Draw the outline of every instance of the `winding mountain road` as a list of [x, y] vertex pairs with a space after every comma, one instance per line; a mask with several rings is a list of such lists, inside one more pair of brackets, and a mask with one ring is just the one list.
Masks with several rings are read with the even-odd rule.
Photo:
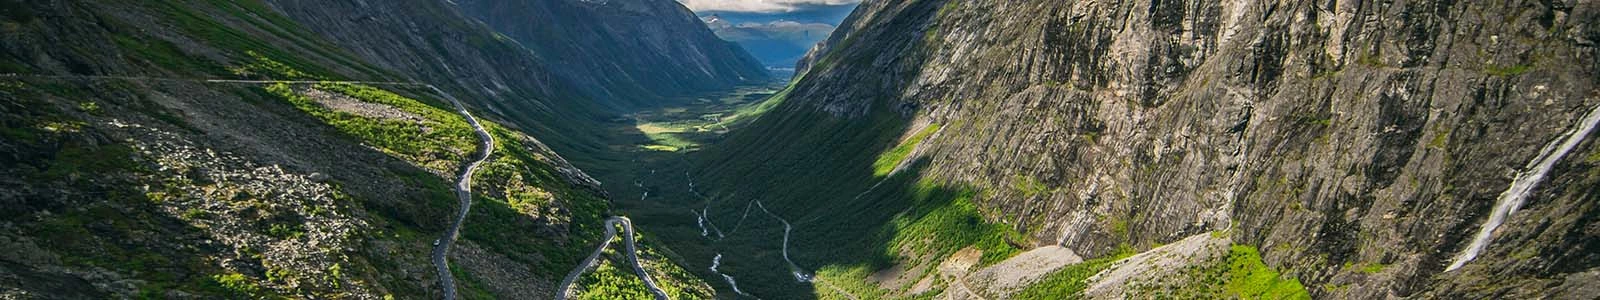
[[463, 168], [456, 184], [456, 192], [460, 206], [458, 213], [454, 219], [451, 226], [440, 239], [435, 242], [431, 258], [436, 268], [444, 294], [444, 299], [451, 300], [456, 299], [456, 290], [451, 272], [448, 263], [448, 251], [458, 237], [472, 204], [470, 186], [474, 171], [485, 161], [489, 158], [493, 151], [494, 139], [471, 114], [460, 101], [451, 95], [431, 85], [425, 85], [429, 88], [452, 103], [460, 114], [466, 119], [483, 142], [479, 156]]
[[606, 234], [601, 243], [594, 251], [571, 272], [567, 275], [559, 285], [557, 296], [563, 299], [570, 299], [571, 286], [598, 258], [609, 245], [616, 235], [616, 225], [621, 224], [624, 229], [624, 236], [623, 241], [625, 245], [629, 259], [633, 263], [634, 270], [657, 300], [668, 300], [669, 298], [666, 294], [649, 275], [638, 258], [636, 244], [634, 237], [635, 232], [630, 219], [621, 216], [609, 217], [605, 222]]
[[[670, 299], [666, 294], [649, 275], [638, 258], [635, 237], [635, 231], [630, 219], [622, 216], [614, 216], [605, 220], [606, 233], [600, 245], [559, 283], [559, 288], [556, 295], [562, 299], [572, 299], [571, 288], [575, 281], [593, 265], [605, 249], [609, 247], [611, 241], [616, 235], [616, 225], [621, 224], [624, 228], [624, 242], [629, 259], [632, 263], [636, 274], [645, 284], [648, 290], [659, 300], [666, 300]], [[639, 201], [648, 199], [649, 193], [641, 180], [635, 180], [634, 185], [644, 191]], [[652, 169], [649, 174], [654, 175], [657, 171]]]
[[[768, 210], [760, 200], [753, 200], [748, 203], [742, 215], [728, 234], [736, 233], [753, 208], [758, 208], [764, 213], [777, 220], [784, 225], [784, 232], [782, 248], [782, 257], [790, 267], [792, 274], [798, 282], [819, 285], [852, 300], [857, 300], [859, 297], [842, 288], [815, 276], [797, 265], [790, 259], [788, 246], [792, 229], [792, 225], [785, 219]], [[697, 218], [697, 224], [700, 228], [702, 237], [708, 237], [707, 225], [719, 236], [711, 241], [719, 241], [727, 236], [710, 220], [709, 210], [713, 200], [698, 191], [691, 175], [685, 170], [684, 175], [688, 182], [688, 190], [694, 195], [706, 201], [705, 207], [699, 211], [689, 209]], [[739, 289], [735, 279], [730, 275], [721, 272], [718, 268], [721, 264], [722, 253], [717, 253], [709, 270], [725, 279], [735, 293], [745, 297], [758, 298]]]
[[779, 221], [784, 227], [784, 232], [782, 248], [782, 256], [786, 263], [790, 266], [792, 274], [799, 283], [811, 283], [823, 286], [850, 299], [859, 299], [857, 296], [842, 288], [825, 281], [818, 277], [813, 273], [809, 273], [792, 261], [789, 255], [789, 248], [790, 234], [792, 230], [792, 225], [785, 219], [773, 213], [766, 208], [762, 202], [755, 200], [755, 205], [766, 214]]
[[782, 257], [785, 261], [790, 266], [792, 274], [799, 283], [811, 282], [814, 275], [809, 274], [790, 259], [789, 254], [789, 248], [790, 234], [792, 227], [790, 223], [785, 219], [771, 212], [765, 208], [763, 203], [758, 200], [755, 203], [763, 212], [781, 222], [784, 227], [784, 231], [782, 247], [781, 251]]

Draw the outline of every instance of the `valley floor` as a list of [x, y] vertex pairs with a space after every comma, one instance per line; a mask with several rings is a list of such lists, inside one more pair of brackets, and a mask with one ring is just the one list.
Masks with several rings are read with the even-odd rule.
[[[777, 103], [766, 101], [783, 87], [781, 81], [766, 85], [746, 86], [730, 90], [707, 92], [698, 96], [663, 99], [660, 106], [639, 109], [612, 119], [604, 133], [608, 145], [603, 151], [574, 159], [582, 168], [605, 184], [621, 214], [634, 218], [641, 236], [640, 247], [649, 247], [644, 255], [679, 262], [693, 274], [674, 274], [698, 277], [713, 285], [723, 299], [738, 294], [710, 269], [711, 255], [701, 259], [698, 252], [679, 252], [676, 244], [700, 241], [694, 215], [687, 207], [690, 193], [685, 186], [675, 186], [678, 190], [669, 190], [664, 185], [681, 183], [688, 158], [704, 147], [717, 143], [732, 130], [746, 124]], [[570, 294], [579, 299], [623, 298], [652, 295], [644, 282], [626, 271], [632, 259], [621, 255], [618, 251], [604, 251], [605, 257], [574, 279], [577, 291]], [[695, 235], [678, 234], [686, 228], [695, 228]], [[702, 296], [674, 294], [673, 299]], [[649, 269], [657, 279], [665, 274]]]
[[[921, 141], [940, 132], [938, 123], [887, 128], [905, 135], [882, 149], [867, 147], [877, 161], [864, 162], [870, 170], [842, 170], [858, 165], [806, 160], [803, 172], [836, 173], [835, 178], [788, 182], [803, 175], [755, 173], [744, 179], [709, 172], [731, 162], [712, 162], [704, 150], [718, 146], [731, 131], [763, 129], [747, 125], [784, 99], [780, 86], [751, 87], [672, 101], [660, 107], [640, 110], [613, 120], [608, 155], [600, 155], [583, 167], [606, 184], [617, 209], [636, 223], [647, 247], [656, 242], [655, 249], [715, 289], [717, 299], [1049, 299], [1094, 296], [1100, 298], [1221, 295], [1296, 299], [1308, 297], [1300, 282], [1266, 267], [1254, 248], [1230, 244], [1227, 231], [1204, 233], [1141, 253], [1125, 246], [1114, 254], [1086, 259], [1059, 245], [1034, 248], [1019, 233], [1002, 224], [990, 224], [970, 201], [975, 191], [931, 183], [918, 178], [919, 161], [913, 153]], [[618, 257], [578, 282], [599, 282], [600, 276], [626, 283], [608, 284], [608, 293], [581, 293], [580, 299], [650, 295], [643, 285], [625, 272], [626, 259]], [[793, 186], [828, 184], [829, 180], [848, 183], [830, 187], [825, 195], [738, 194], [743, 185]], [[1142, 274], [1169, 274], [1158, 281]], [[844, 144], [852, 137], [835, 137]]]

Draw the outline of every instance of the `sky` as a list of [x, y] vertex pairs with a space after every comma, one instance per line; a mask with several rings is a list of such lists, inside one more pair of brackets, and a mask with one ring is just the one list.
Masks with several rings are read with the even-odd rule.
[[857, 4], [861, 0], [678, 0], [690, 9], [697, 12], [731, 12], [754, 13], [769, 13], [780, 14], [832, 6], [852, 5]]

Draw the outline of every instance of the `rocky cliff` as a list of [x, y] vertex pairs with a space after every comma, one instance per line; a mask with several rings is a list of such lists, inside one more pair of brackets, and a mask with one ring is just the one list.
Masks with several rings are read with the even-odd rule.
[[709, 90], [730, 88], [737, 85], [765, 82], [770, 77], [762, 65], [737, 45], [718, 38], [692, 12], [673, 0], [471, 0], [454, 2], [461, 10], [531, 50], [536, 57], [551, 68], [549, 74], [565, 81], [592, 97], [617, 105], [645, 105], [664, 96], [681, 96]]
[[[782, 106], [701, 159], [700, 173], [722, 178], [724, 194], [755, 195], [794, 218], [816, 217], [818, 225], [882, 230], [858, 235], [891, 242], [859, 248], [804, 246], [842, 237], [800, 233], [797, 260], [841, 281], [919, 275], [952, 252], [904, 245], [912, 224], [928, 212], [919, 201], [931, 186], [967, 192], [978, 216], [1022, 235], [1005, 241], [1017, 250], [1057, 244], [1089, 259], [1141, 251], [1209, 232], [1228, 238], [1242, 258], [1258, 249], [1265, 264], [1301, 281], [1314, 298], [1592, 298], [1600, 264], [1595, 218], [1600, 151], [1595, 135], [1579, 136], [1569, 153], [1555, 153], [1564, 134], [1584, 126], [1583, 115], [1600, 105], [1597, 6], [1584, 1], [1123, 1], [866, 1], [801, 64], [799, 79], [781, 96]], [[1493, 234], [1484, 254], [1457, 270], [1444, 270], [1478, 232], [1519, 172], [1530, 173], [1543, 157], [1557, 158], [1542, 182]], [[855, 293], [914, 294], [913, 281], [885, 280], [872, 287], [845, 287]], [[749, 180], [806, 184], [752, 187]], [[986, 253], [1016, 251], [977, 243]], [[945, 232], [911, 239], [951, 239]], [[853, 221], [827, 221], [840, 214], [859, 217]], [[738, 219], [738, 207], [720, 213]]]

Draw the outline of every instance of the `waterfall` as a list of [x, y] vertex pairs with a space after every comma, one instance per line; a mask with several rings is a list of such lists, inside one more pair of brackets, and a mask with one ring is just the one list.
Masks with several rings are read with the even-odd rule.
[[1491, 240], [1493, 232], [1513, 213], [1518, 210], [1530, 193], [1547, 174], [1551, 168], [1589, 135], [1600, 121], [1600, 106], [1596, 106], [1575, 126], [1566, 132], [1558, 139], [1545, 146], [1537, 157], [1529, 163], [1525, 170], [1517, 174], [1510, 187], [1501, 194], [1493, 210], [1472, 241], [1455, 259], [1453, 263], [1445, 269], [1446, 272], [1454, 270], [1475, 259]]
[[697, 225], [701, 231], [700, 236], [704, 237], [708, 236], [709, 232], [705, 226], [705, 217], [697, 211], [690, 209], [691, 213], [695, 215], [697, 219]]
[[713, 264], [708, 269], [724, 278], [726, 282], [730, 285], [732, 290], [737, 294], [748, 297], [753, 297], [753, 296], [739, 289], [733, 277], [729, 275], [721, 273], [719, 270], [722, 254], [717, 253], [713, 259]]

